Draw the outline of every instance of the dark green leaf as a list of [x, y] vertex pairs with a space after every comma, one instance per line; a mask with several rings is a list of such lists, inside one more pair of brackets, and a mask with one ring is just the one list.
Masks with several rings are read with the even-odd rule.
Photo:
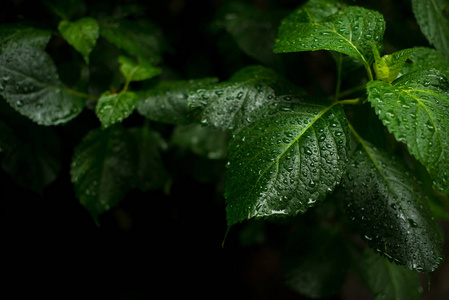
[[159, 62], [162, 58], [161, 54], [166, 48], [160, 31], [152, 24], [147, 21], [132, 21], [125, 19], [116, 19], [111, 18], [100, 21], [100, 34], [110, 42], [119, 48], [125, 50], [128, 54], [147, 59], [153, 63]]
[[449, 81], [437, 71], [418, 71], [406, 74], [390, 84], [379, 81], [372, 81], [368, 83], [368, 100], [375, 109], [383, 123], [398, 141], [406, 143], [410, 152], [425, 166], [433, 179], [435, 186], [442, 191], [449, 192], [449, 133], [447, 129], [449, 125]]
[[77, 92], [67, 89], [59, 79], [56, 68], [53, 61], [49, 55], [42, 50], [35, 48], [22, 48], [11, 52], [3, 53], [0, 57], [0, 93], [14, 109], [41, 125], [55, 125], [65, 123], [78, 115], [84, 107], [85, 101]]
[[96, 113], [102, 124], [103, 128], [106, 128], [118, 122], [122, 122], [126, 118], [133, 112], [136, 105], [139, 100], [138, 96], [132, 92], [127, 92], [116, 94], [112, 94], [109, 92], [105, 92], [98, 101], [96, 108]]
[[259, 218], [273, 216], [293, 216], [299, 213], [303, 213], [317, 201], [323, 200], [336, 186], [345, 170], [348, 155], [350, 136], [348, 126], [342, 108], [337, 105], [310, 104], [310, 98], [302, 103], [298, 103], [287, 110], [283, 107], [281, 111], [271, 116], [260, 120], [244, 128], [232, 137], [228, 150], [228, 167], [226, 189], [228, 226], [253, 218]]
[[187, 100], [189, 91], [191, 89], [216, 83], [219, 80], [216, 78], [205, 78], [201, 79], [184, 80], [170, 81], [162, 81], [153, 87], [139, 93], [140, 100], [137, 105], [137, 112], [151, 120], [171, 124], [184, 124], [188, 122], [189, 117], [189, 109]]
[[211, 126], [221, 129], [236, 129], [247, 125], [260, 118], [261, 113], [266, 111], [266, 107], [271, 103], [276, 96], [287, 95], [297, 92], [296, 88], [278, 74], [272, 70], [261, 66], [251, 66], [243, 69], [234, 74], [228, 81], [217, 84], [204, 87], [191, 92], [188, 99], [189, 106], [192, 108], [202, 108], [202, 123]]
[[105, 211], [118, 204], [125, 196], [128, 191], [136, 185], [136, 164], [137, 156], [136, 147], [130, 134], [120, 125], [116, 125], [105, 130], [98, 128], [88, 133], [74, 151], [71, 167], [71, 179], [74, 185], [76, 194], [82, 205], [89, 211], [93, 218], [97, 221], [98, 216]]
[[279, 53], [324, 50], [331, 50], [351, 56], [363, 62], [365, 66], [369, 66], [373, 60], [373, 56], [371, 47], [371, 43], [374, 43], [378, 49], [382, 48], [383, 35], [385, 30], [385, 23], [381, 14], [375, 11], [368, 10], [360, 7], [351, 6], [342, 8], [333, 14], [323, 18], [323, 16], [319, 11], [317, 16], [312, 14], [315, 12], [308, 7], [298, 9], [282, 21], [274, 47], [274, 52]]
[[446, 0], [412, 0], [412, 4], [413, 12], [419, 25], [421, 30], [431, 44], [435, 46], [435, 48], [442, 52], [448, 59], [449, 57], [449, 2]]
[[131, 58], [124, 56], [120, 56], [118, 60], [120, 64], [120, 70], [122, 74], [123, 74], [127, 81], [131, 82], [132, 81], [140, 81], [148, 79], [160, 74], [161, 73], [161, 69], [154, 66], [148, 61], [144, 59], [140, 59], [138, 64]]
[[361, 277], [365, 284], [373, 295], [375, 300], [417, 300], [422, 299], [422, 289], [418, 273], [398, 265], [391, 263], [368, 248], [364, 252], [360, 267], [362, 272]]
[[129, 130], [133, 136], [139, 151], [139, 156], [137, 166], [137, 186], [140, 190], [145, 191], [153, 190], [161, 188], [169, 181], [169, 175], [164, 165], [160, 154], [160, 150], [164, 150], [168, 147], [166, 143], [159, 134], [146, 127], [143, 128], [133, 128]]
[[59, 23], [58, 28], [59, 31], [67, 42], [75, 48], [83, 57], [87, 64], [89, 63], [89, 55], [95, 46], [98, 38], [100, 29], [97, 21], [93, 18], [88, 17], [84, 17], [74, 22], [63, 20]]
[[209, 159], [224, 159], [226, 156], [226, 151], [229, 135], [226, 133], [213, 128], [201, 126], [200, 124], [189, 124], [189, 125], [177, 127], [173, 132], [172, 143], [189, 148], [196, 154], [203, 156]]
[[349, 257], [344, 243], [344, 239], [338, 234], [316, 229], [304, 228], [308, 231], [307, 236], [298, 238], [295, 246], [288, 250], [291, 253], [286, 253], [281, 256], [283, 271], [285, 274], [285, 282], [286, 286], [303, 295], [312, 298], [325, 298], [337, 294], [340, 290], [346, 278], [349, 264]]
[[237, 2], [228, 8], [223, 18], [223, 25], [226, 31], [229, 32], [241, 50], [249, 56], [264, 64], [275, 68], [281, 64], [280, 57], [275, 55], [272, 51], [277, 32], [281, 19], [281, 14], [270, 11], [263, 11], [257, 10], [251, 5], [241, 2]]
[[30, 47], [44, 49], [47, 45], [51, 37], [51, 31], [28, 27], [20, 25], [8, 24], [2, 24], [0, 27], [0, 54], [6, 52], [13, 51], [17, 50], [21, 48]]
[[[32, 190], [41, 194], [45, 187], [54, 181], [57, 177], [61, 168], [61, 150], [60, 139], [50, 128], [40, 127], [35, 124], [28, 124], [27, 130], [27, 134], [20, 137], [16, 135], [8, 137], [13, 140], [8, 144], [9, 150], [5, 152], [5, 156], [2, 159], [2, 167], [5, 172], [9, 174], [15, 183], [24, 188]], [[1, 142], [5, 141], [0, 140], [0, 146], [3, 146]]]
[[419, 70], [425, 70], [436, 69], [442, 73], [447, 78], [449, 78], [449, 58], [447, 58], [440, 52], [434, 49], [422, 47], [414, 48], [413, 54], [409, 58], [411, 62], [410, 64], [406, 64], [404, 67], [403, 73], [406, 73]]
[[51, 11], [62, 19], [68, 20], [77, 15], [84, 15], [86, 10], [86, 5], [84, 0], [66, 0], [62, 1], [58, 0], [43, 0], [43, 2]]
[[346, 213], [349, 219], [372, 248], [398, 264], [406, 266], [411, 269], [430, 273], [436, 270], [442, 259], [442, 245], [431, 216], [427, 206], [428, 199], [406, 166], [392, 154], [377, 148], [359, 138], [360, 143], [350, 159], [347, 170], [342, 182], [341, 196], [345, 203]]

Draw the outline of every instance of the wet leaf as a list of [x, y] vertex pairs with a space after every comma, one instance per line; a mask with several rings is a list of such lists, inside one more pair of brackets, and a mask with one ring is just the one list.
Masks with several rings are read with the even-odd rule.
[[6, 52], [18, 50], [18, 49], [28, 47], [38, 48], [44, 50], [48, 43], [51, 37], [51, 31], [30, 27], [25, 26], [17, 24], [0, 24], [0, 54]]
[[342, 180], [342, 187], [340, 196], [344, 201], [346, 214], [361, 236], [366, 240], [370, 247], [394, 262], [414, 270], [430, 273], [436, 270], [443, 257], [441, 240], [438, 234], [427, 204], [428, 198], [403, 162], [390, 153], [375, 147], [366, 141], [358, 138], [359, 144], [349, 161], [346, 173]]
[[434, 184], [438, 189], [447, 193], [449, 192], [449, 134], [447, 130], [449, 126], [449, 81], [437, 71], [418, 71], [406, 74], [390, 84], [379, 81], [372, 81], [367, 84], [368, 100], [375, 109], [377, 114], [383, 123], [398, 141], [406, 143], [409, 150], [427, 169], [433, 180]]
[[60, 80], [54, 63], [50, 56], [42, 50], [35, 48], [22, 48], [12, 51], [3, 53], [0, 57], [0, 93], [15, 110], [31, 119], [41, 125], [56, 125], [65, 123], [77, 116], [83, 109], [85, 102], [85, 98], [80, 97], [78, 93], [67, 88]]
[[136, 105], [139, 100], [138, 96], [132, 92], [127, 92], [116, 94], [112, 94], [109, 92], [105, 92], [98, 101], [96, 108], [96, 113], [102, 124], [103, 128], [106, 128], [118, 122], [122, 122], [126, 118], [133, 112]]
[[[274, 47], [274, 52], [279, 53], [309, 51], [324, 50], [331, 50], [351, 56], [363, 62], [368, 67], [374, 59], [372, 52], [371, 45], [373, 42], [378, 49], [382, 48], [383, 35], [385, 30], [385, 22], [381, 14], [375, 11], [353, 6], [343, 7], [331, 15], [327, 15], [324, 10], [314, 10], [314, 5], [310, 6], [301, 7], [282, 21]], [[339, 6], [330, 6], [335, 9]], [[313, 1], [319, 3], [323, 1]]]
[[396, 79], [403, 68], [404, 63], [406, 62], [415, 51], [413, 48], [405, 49], [395, 52], [391, 54], [380, 57], [379, 53], [376, 47], [373, 47], [373, 52], [375, 57], [375, 61], [373, 66], [378, 80], [384, 81], [389, 83]]
[[215, 78], [203, 78], [201, 79], [166, 81], [161, 81], [154, 86], [138, 93], [140, 100], [137, 105], [137, 111], [142, 115], [151, 120], [171, 124], [184, 124], [189, 122], [189, 109], [187, 100], [190, 88], [191, 89], [216, 83], [219, 79]]
[[229, 129], [234, 130], [245, 126], [257, 120], [266, 110], [275, 97], [283, 95], [290, 95], [299, 90], [273, 70], [260, 66], [251, 66], [240, 70], [236, 73], [227, 81], [213, 85], [207, 86], [191, 91], [188, 98], [188, 103], [191, 109], [199, 108], [203, 111], [201, 113], [202, 117], [201, 122], [205, 125], [211, 126], [223, 130]]
[[447, 0], [412, 0], [412, 4], [413, 12], [422, 32], [430, 43], [435, 46], [435, 48], [442, 52], [449, 59], [449, 4]]
[[130, 134], [120, 125], [116, 125], [106, 129], [98, 128], [89, 132], [75, 149], [71, 165], [71, 180], [74, 185], [76, 194], [81, 203], [90, 213], [95, 220], [98, 221], [98, 216], [112, 207], [118, 204], [125, 196], [128, 191], [136, 185], [136, 174], [135, 174], [137, 159], [136, 147]]
[[419, 70], [425, 70], [436, 69], [440, 72], [447, 78], [449, 78], [449, 58], [447, 58], [440, 52], [434, 49], [430, 48], [420, 47], [415, 47], [413, 52], [409, 59], [410, 59], [411, 63], [406, 64], [403, 69], [402, 73], [407, 73]]
[[364, 251], [362, 261], [360, 262], [361, 276], [363, 281], [373, 295], [375, 300], [417, 300], [422, 299], [422, 289], [418, 273], [401, 266], [399, 266], [378, 255], [370, 249], [368, 248]]
[[273, 216], [294, 216], [299, 213], [303, 213], [317, 201], [323, 200], [336, 186], [345, 170], [348, 155], [350, 136], [348, 126], [340, 106], [333, 104], [312, 104], [304, 102], [291, 107], [288, 111], [282, 109], [277, 113], [256, 122], [244, 128], [234, 135], [228, 147], [228, 164], [226, 188], [227, 214], [228, 226], [253, 218], [261, 218]]

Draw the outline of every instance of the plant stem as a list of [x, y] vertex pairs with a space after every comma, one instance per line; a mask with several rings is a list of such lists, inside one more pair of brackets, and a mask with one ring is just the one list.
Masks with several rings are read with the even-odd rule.
[[361, 98], [357, 98], [353, 99], [348, 99], [339, 101], [337, 102], [343, 105], [348, 105], [346, 104], [353, 105], [357, 105], [362, 103], [363, 102], [359, 99]]

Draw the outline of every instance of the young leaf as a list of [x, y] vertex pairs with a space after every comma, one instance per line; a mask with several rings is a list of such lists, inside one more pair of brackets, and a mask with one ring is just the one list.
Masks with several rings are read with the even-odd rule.
[[119, 56], [118, 61], [120, 64], [120, 70], [121, 72], [128, 82], [135, 81], [140, 81], [144, 80], [149, 79], [161, 73], [161, 69], [154, 66], [148, 61], [144, 59], [139, 59], [139, 63], [136, 63], [132, 58], [125, 56]]
[[434, 45], [436, 49], [440, 51], [449, 59], [449, 2], [446, 0], [412, 0], [412, 4], [413, 12], [422, 32], [426, 37], [430, 44]]
[[361, 273], [361, 278], [372, 294], [375, 300], [421, 300], [422, 289], [418, 273], [398, 265], [391, 263], [386, 259], [378, 255], [370, 249], [368, 247], [364, 252], [360, 267]]
[[375, 61], [373, 66], [378, 80], [384, 81], [389, 83], [396, 79], [398, 75], [403, 68], [404, 63], [408, 60], [410, 56], [414, 53], [415, 49], [411, 48], [401, 50], [389, 55], [380, 56], [377, 48], [373, 45], [373, 52], [375, 57]]
[[303, 213], [317, 201], [324, 199], [327, 194], [333, 191], [345, 170], [348, 155], [350, 136], [348, 126], [342, 108], [337, 105], [309, 104], [305, 102], [297, 104], [286, 111], [282, 108], [280, 112], [260, 120], [244, 128], [233, 136], [228, 148], [228, 164], [226, 188], [227, 214], [228, 226], [253, 218], [259, 218], [279, 215], [284, 216], [293, 216], [299, 213]]
[[131, 128], [130, 132], [134, 138], [139, 153], [137, 167], [137, 187], [144, 192], [161, 188], [166, 184], [169, 179], [169, 175], [164, 165], [159, 150], [167, 148], [167, 144], [157, 132], [151, 131], [147, 126], [142, 128]]
[[2, 24], [0, 27], [0, 54], [6, 52], [18, 50], [18, 49], [27, 47], [38, 48], [44, 50], [48, 43], [51, 37], [51, 31], [28, 27], [20, 25], [6, 24]]
[[368, 100], [375, 109], [377, 114], [383, 123], [398, 141], [406, 143], [410, 152], [426, 167], [433, 180], [435, 186], [442, 191], [449, 192], [449, 133], [447, 129], [449, 125], [449, 81], [436, 70], [429, 71], [418, 71], [406, 74], [390, 84], [385, 82], [377, 81], [372, 81], [367, 84]]
[[231, 77], [228, 81], [217, 84], [204, 87], [191, 92], [188, 98], [188, 103], [191, 108], [202, 108], [202, 123], [221, 129], [235, 129], [246, 126], [260, 117], [261, 112], [265, 111], [268, 104], [277, 96], [289, 94], [295, 92], [295, 87], [272, 70], [261, 66], [251, 66], [240, 70]]
[[219, 80], [216, 78], [204, 78], [200, 79], [185, 80], [169, 81], [162, 81], [151, 88], [138, 93], [140, 100], [137, 105], [137, 111], [142, 115], [151, 120], [171, 124], [183, 124], [188, 123], [189, 117], [189, 109], [187, 101], [189, 90], [192, 89], [216, 83]]
[[106, 128], [118, 122], [122, 122], [126, 118], [133, 112], [136, 105], [139, 100], [138, 96], [132, 92], [127, 92], [116, 94], [112, 94], [109, 92], [105, 92], [98, 101], [96, 108], [96, 113], [102, 124], [103, 128]]
[[137, 160], [136, 148], [130, 135], [121, 125], [117, 125], [104, 130], [98, 128], [88, 133], [77, 147], [75, 148], [71, 166], [71, 179], [74, 185], [76, 194], [81, 203], [90, 213], [96, 222], [100, 214], [119, 203], [130, 189], [134, 187], [136, 183], [136, 158]]
[[59, 23], [58, 28], [59, 31], [67, 42], [75, 48], [83, 57], [87, 64], [89, 64], [89, 55], [95, 46], [98, 38], [100, 29], [97, 20], [89, 17], [85, 17], [73, 22], [67, 20], [63, 20]]
[[53, 61], [49, 55], [42, 50], [35, 48], [23, 48], [10, 52], [3, 53], [0, 57], [0, 93], [15, 110], [31, 119], [41, 125], [55, 125], [65, 123], [78, 115], [84, 107], [85, 101], [78, 93], [65, 87], [59, 79], [56, 68]]
[[373, 42], [378, 49], [382, 48], [383, 35], [385, 30], [385, 21], [380, 13], [359, 7], [351, 6], [344, 7], [335, 13], [325, 18], [318, 17], [311, 14], [312, 12], [308, 7], [299, 9], [284, 19], [279, 29], [279, 33], [274, 46], [274, 52], [279, 53], [323, 50], [331, 50], [351, 56], [363, 62], [367, 68], [373, 60], [372, 50], [370, 44]]
[[359, 144], [350, 159], [346, 173], [342, 180], [341, 196], [344, 201], [346, 213], [349, 219], [372, 248], [396, 263], [412, 269], [429, 273], [435, 271], [443, 258], [441, 239], [439, 237], [427, 206], [428, 199], [414, 179], [405, 165], [390, 153], [377, 148], [358, 137]]

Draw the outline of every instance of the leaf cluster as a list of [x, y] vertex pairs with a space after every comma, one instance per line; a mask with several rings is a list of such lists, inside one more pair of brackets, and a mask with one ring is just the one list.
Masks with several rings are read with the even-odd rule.
[[[214, 20], [208, 20], [207, 30], [191, 27], [191, 40], [196, 35], [208, 36], [213, 42], [202, 47], [204, 59], [167, 25], [168, 21], [154, 14], [154, 20], [141, 17], [143, 6], [122, 5], [118, 11], [90, 6], [83, 0], [49, 1], [42, 4], [52, 21], [28, 23], [12, 22], [0, 25], [0, 155], [3, 170], [19, 185], [40, 193], [56, 179], [61, 169], [61, 141], [53, 129], [66, 129], [89, 120], [92, 124], [83, 129], [70, 152], [70, 176], [77, 198], [99, 225], [103, 213], [118, 205], [134, 188], [146, 192], [158, 189], [170, 194], [170, 185], [177, 178], [165, 159], [181, 148], [205, 159], [221, 163], [227, 169], [214, 179], [218, 182], [226, 175], [223, 193], [226, 205], [227, 232], [262, 221], [294, 229], [284, 242], [283, 265], [287, 286], [311, 298], [328, 297], [338, 292], [348, 271], [355, 270], [376, 299], [420, 299], [419, 272], [433, 274], [443, 261], [442, 236], [438, 221], [449, 218], [449, 52], [449, 7], [446, 1], [412, 0], [410, 8], [425, 43], [404, 47], [388, 40], [387, 22], [380, 8], [333, 0], [308, 0], [292, 10], [274, 5], [265, 10], [248, 3], [227, 1], [215, 10]], [[363, 246], [356, 242], [357, 236], [363, 239]], [[320, 72], [320, 59], [326, 68]]]

